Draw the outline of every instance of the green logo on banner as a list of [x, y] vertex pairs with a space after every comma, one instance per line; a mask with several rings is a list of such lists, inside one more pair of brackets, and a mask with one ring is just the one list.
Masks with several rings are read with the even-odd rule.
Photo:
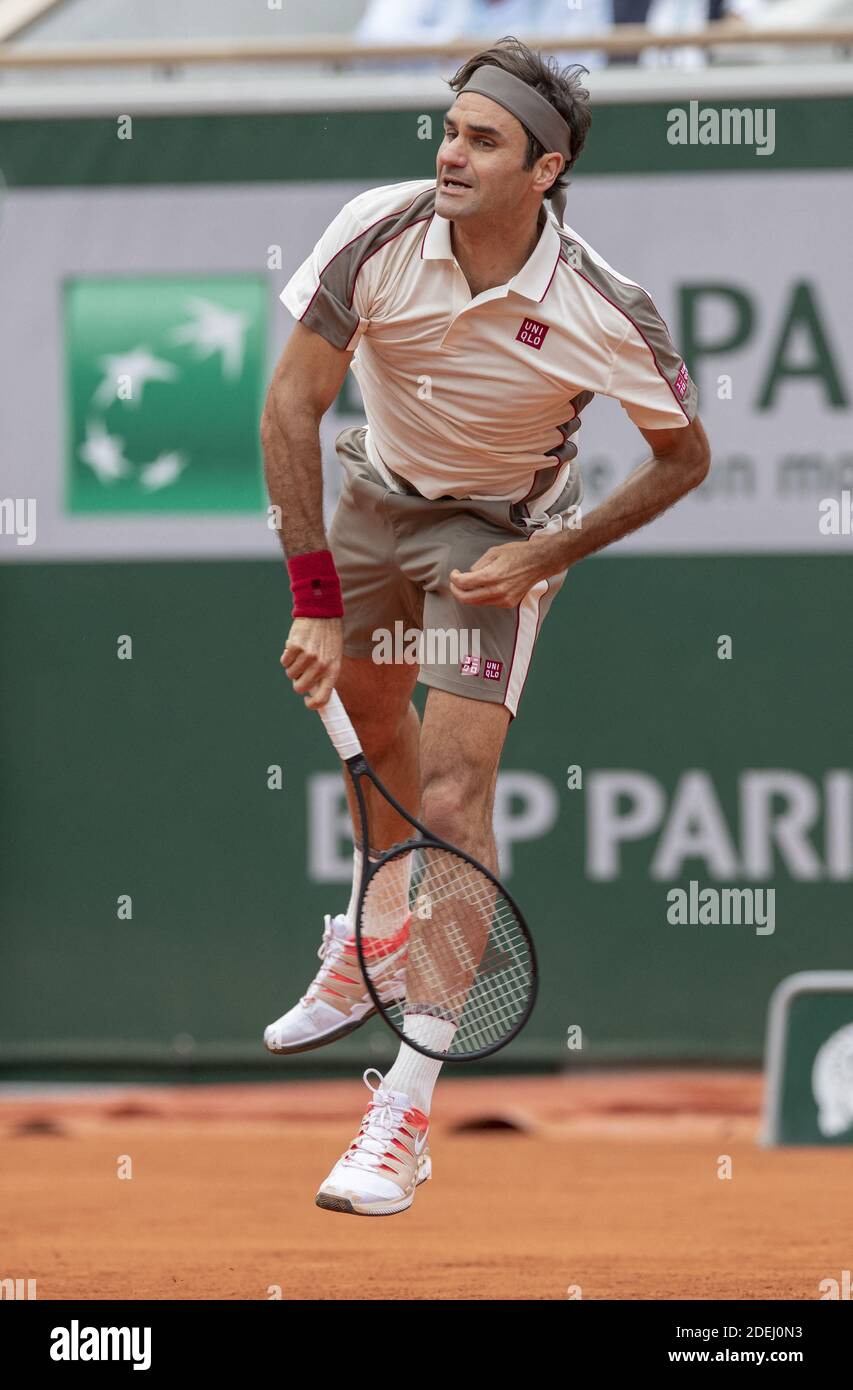
[[261, 276], [230, 275], [207, 277], [128, 277], [73, 280], [66, 288], [66, 354], [70, 389], [66, 501], [70, 512], [115, 512], [256, 511], [265, 503], [259, 435], [265, 380], [267, 282]]

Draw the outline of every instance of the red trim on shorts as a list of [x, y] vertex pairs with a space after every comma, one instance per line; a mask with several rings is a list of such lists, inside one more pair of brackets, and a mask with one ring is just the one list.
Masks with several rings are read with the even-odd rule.
[[521, 603], [516, 607], [516, 622], [513, 646], [512, 652], [507, 672], [507, 692], [512, 673], [517, 645], [520, 623], [520, 615]]
[[[516, 711], [520, 706], [521, 700], [532, 663], [536, 644], [538, 640], [541, 623], [541, 602], [550, 590], [550, 576], [546, 584], [546, 590], [537, 597], [537, 613], [536, 626], [532, 643], [530, 659], [516, 703]], [[516, 633], [516, 640], [520, 621], [520, 604], [519, 606]]]

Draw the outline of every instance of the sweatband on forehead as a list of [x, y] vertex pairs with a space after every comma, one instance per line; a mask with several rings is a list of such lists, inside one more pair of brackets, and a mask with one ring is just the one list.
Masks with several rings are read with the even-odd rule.
[[[456, 95], [472, 91], [490, 98], [512, 114], [530, 131], [546, 152], [560, 152], [568, 163], [571, 158], [571, 132], [565, 120], [548, 100], [521, 79], [493, 64], [482, 64]], [[562, 224], [566, 198], [566, 190], [559, 190], [551, 201], [558, 220]]]

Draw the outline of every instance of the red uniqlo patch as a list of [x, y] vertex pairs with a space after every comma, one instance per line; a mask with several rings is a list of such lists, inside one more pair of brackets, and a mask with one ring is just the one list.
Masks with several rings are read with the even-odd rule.
[[541, 349], [542, 344], [548, 331], [548, 327], [530, 318], [525, 318], [516, 336], [516, 340], [520, 341], [537, 349]]
[[494, 660], [486, 660], [483, 674], [485, 679], [500, 680], [502, 673], [502, 662]]
[[679, 399], [683, 400], [687, 393], [689, 382], [689, 375], [685, 364], [682, 363], [675, 382], [675, 392]]
[[460, 673], [475, 676], [479, 675], [480, 667], [480, 661], [479, 657], [469, 655], [465, 657], [460, 665]]

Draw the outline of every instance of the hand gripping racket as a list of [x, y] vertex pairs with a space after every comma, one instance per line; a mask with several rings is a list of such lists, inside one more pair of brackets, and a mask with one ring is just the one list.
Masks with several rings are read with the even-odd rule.
[[488, 1056], [506, 1045], [519, 1033], [532, 1012], [537, 990], [537, 971], [533, 941], [516, 903], [490, 871], [467, 854], [434, 835], [397, 802], [368, 765], [351, 722], [336, 691], [318, 712], [351, 779], [360, 816], [362, 847], [371, 845], [363, 785], [365, 777], [417, 833], [371, 861], [365, 851], [355, 934], [358, 958], [374, 1005], [393, 1031], [417, 1052], [442, 1061], [466, 1061]]

